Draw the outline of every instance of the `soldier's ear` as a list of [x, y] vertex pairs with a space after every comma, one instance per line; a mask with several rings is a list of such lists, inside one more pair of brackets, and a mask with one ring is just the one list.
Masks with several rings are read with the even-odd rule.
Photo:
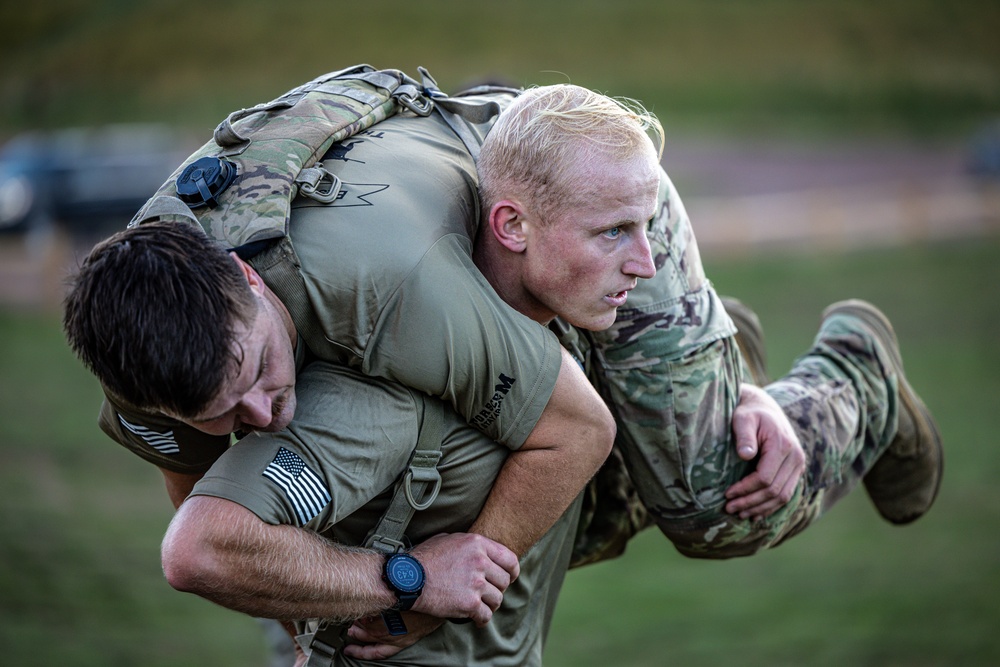
[[491, 207], [487, 223], [491, 232], [500, 244], [513, 252], [525, 252], [527, 235], [525, 210], [523, 206], [518, 200], [509, 199], [497, 202]]
[[236, 252], [230, 252], [229, 255], [235, 261], [247, 280], [252, 290], [258, 293], [262, 293], [266, 287], [263, 280], [255, 270], [246, 262], [240, 258]]

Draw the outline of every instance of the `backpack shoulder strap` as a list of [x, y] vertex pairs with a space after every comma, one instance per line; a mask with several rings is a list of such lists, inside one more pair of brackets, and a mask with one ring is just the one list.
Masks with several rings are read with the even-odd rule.
[[441, 457], [443, 410], [442, 403], [426, 397], [423, 402], [423, 415], [417, 444], [412, 454], [406, 470], [396, 484], [392, 500], [376, 526], [367, 537], [363, 545], [387, 553], [393, 553], [406, 547], [403, 538], [407, 527], [415, 512], [427, 509], [436, 499], [441, 487], [442, 480], [437, 467]]
[[[436, 499], [441, 487], [441, 477], [437, 467], [441, 457], [443, 422], [443, 407], [440, 401], [427, 398], [422, 401], [423, 407], [423, 416], [417, 444], [411, 456], [407, 469], [396, 483], [391, 501], [378, 523], [367, 536], [363, 546], [375, 549], [383, 553], [392, 553], [405, 548], [405, 531], [415, 512], [428, 508]], [[332, 667], [337, 652], [345, 643], [346, 631], [350, 624], [323, 620], [318, 623], [314, 632], [297, 636], [297, 641], [310, 654], [306, 667]]]

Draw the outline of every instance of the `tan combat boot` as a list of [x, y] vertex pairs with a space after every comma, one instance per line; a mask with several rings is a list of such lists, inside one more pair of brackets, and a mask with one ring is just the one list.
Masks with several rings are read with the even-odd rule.
[[752, 310], [740, 301], [732, 297], [720, 296], [721, 301], [737, 328], [735, 339], [750, 373], [753, 384], [760, 387], [765, 386], [769, 381], [766, 368], [766, 353], [763, 330], [758, 317]]
[[860, 300], [849, 300], [833, 304], [824, 311], [823, 319], [835, 314], [848, 315], [860, 319], [887, 353], [888, 361], [897, 373], [899, 397], [898, 422], [896, 434], [890, 445], [863, 479], [864, 485], [876, 508], [885, 519], [895, 524], [906, 524], [922, 516], [933, 504], [939, 489], [943, 468], [943, 456], [941, 436], [931, 414], [905, 378], [898, 342], [891, 324], [884, 314], [872, 305]]

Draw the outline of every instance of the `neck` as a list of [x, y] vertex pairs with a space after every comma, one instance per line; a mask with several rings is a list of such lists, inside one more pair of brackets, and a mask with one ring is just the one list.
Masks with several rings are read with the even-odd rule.
[[289, 312], [286, 307], [269, 288], [265, 287], [264, 296], [268, 301], [277, 311], [281, 319], [285, 330], [289, 337], [292, 349], [295, 350], [297, 345], [297, 332]]
[[477, 237], [473, 253], [474, 263], [504, 302], [522, 314], [545, 326], [556, 316], [533, 297], [525, 288], [521, 274], [520, 256], [500, 246], [489, 234], [481, 233]]

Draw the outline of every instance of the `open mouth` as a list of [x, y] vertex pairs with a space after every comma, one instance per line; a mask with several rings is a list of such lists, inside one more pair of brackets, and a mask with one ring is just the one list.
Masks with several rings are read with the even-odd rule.
[[628, 290], [624, 290], [619, 292], [606, 294], [605, 299], [614, 306], [619, 307], [624, 304], [627, 300]]

